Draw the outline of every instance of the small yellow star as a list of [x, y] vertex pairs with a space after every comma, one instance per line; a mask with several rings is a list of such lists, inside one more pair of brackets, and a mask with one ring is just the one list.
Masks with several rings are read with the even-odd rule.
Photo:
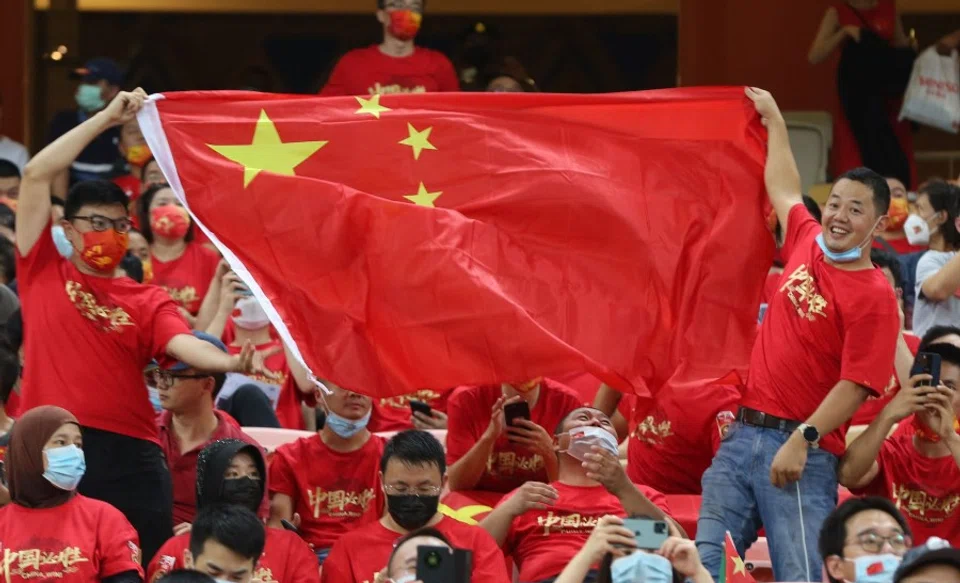
[[422, 131], [418, 131], [412, 124], [408, 123], [408, 127], [409, 137], [399, 142], [400, 144], [409, 146], [413, 148], [414, 157], [417, 161], [423, 149], [432, 150], [438, 149], [428, 141], [433, 127], [429, 127]]
[[746, 575], [746, 569], [745, 564], [742, 558], [737, 554], [729, 558], [734, 564], [734, 568], [733, 572], [735, 575], [739, 573], [740, 574]]
[[206, 145], [226, 158], [244, 167], [244, 188], [263, 170], [281, 175], [295, 176], [294, 169], [312, 155], [327, 144], [328, 141], [282, 142], [273, 121], [268, 117], [265, 111], [261, 110], [260, 116], [256, 124], [252, 143], [247, 145]]
[[428, 192], [426, 188], [422, 182], [420, 182], [418, 192], [416, 195], [410, 195], [404, 196], [404, 198], [418, 205], [433, 208], [435, 207], [434, 202], [442, 193], [442, 191], [434, 192]]
[[355, 97], [358, 102], [361, 106], [360, 109], [356, 110], [355, 114], [369, 114], [380, 120], [381, 112], [391, 111], [391, 109], [384, 106], [379, 103], [381, 94], [375, 94], [369, 100], [358, 96]]

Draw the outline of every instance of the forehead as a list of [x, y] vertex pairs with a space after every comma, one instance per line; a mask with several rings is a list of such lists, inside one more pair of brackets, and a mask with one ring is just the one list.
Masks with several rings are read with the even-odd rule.
[[422, 546], [438, 546], [448, 548], [450, 547], [438, 538], [426, 536], [420, 536], [408, 540], [398, 547], [391, 568], [399, 568], [412, 560], [415, 561], [417, 556], [417, 549]]
[[950, 344], [956, 347], [960, 348], [960, 335], [954, 334], [947, 334], [947, 335], [937, 338], [929, 344]]
[[164, 188], [157, 191], [153, 197], [152, 202], [163, 201], [161, 202], [175, 201], [176, 197], [175, 193], [169, 188]]
[[8, 176], [4, 177], [0, 177], [0, 185], [7, 186], [17, 185], [21, 182], [21, 178], [17, 176]]
[[846, 523], [847, 532], [848, 536], [854, 536], [861, 532], [868, 530], [876, 530], [881, 533], [891, 530], [902, 530], [897, 521], [889, 514], [881, 510], [874, 509], [870, 509], [858, 513], [850, 517]]
[[897, 190], [900, 191], [904, 191], [906, 190], [904, 185], [901, 181], [896, 178], [886, 178], [886, 181], [891, 191]]
[[395, 458], [391, 458], [388, 462], [385, 469], [384, 476], [385, 481], [394, 482], [404, 482], [410, 484], [415, 484], [426, 481], [438, 483], [441, 481], [442, 477], [438, 466], [432, 463], [420, 464], [410, 464]]
[[854, 201], [864, 203], [871, 202], [873, 197], [873, 193], [871, 189], [863, 183], [844, 178], [835, 183], [831, 191], [830, 199], [854, 202]]
[[245, 558], [231, 550], [222, 544], [214, 540], [207, 540], [204, 544], [202, 552], [197, 558], [198, 567], [205, 567], [212, 564], [226, 572], [230, 572], [234, 573], [246, 570], [252, 570], [254, 564], [254, 560]]
[[231, 467], [239, 467], [256, 466], [255, 462], [252, 456], [247, 452], [238, 452], [231, 460]]
[[79, 427], [73, 423], [65, 423], [56, 430], [51, 437], [60, 437], [64, 436], [69, 437], [75, 437], [81, 434]]
[[565, 419], [565, 422], [574, 420], [585, 415], [590, 418], [604, 419], [609, 420], [609, 418], [606, 414], [599, 410], [591, 407], [580, 407], [571, 412]]

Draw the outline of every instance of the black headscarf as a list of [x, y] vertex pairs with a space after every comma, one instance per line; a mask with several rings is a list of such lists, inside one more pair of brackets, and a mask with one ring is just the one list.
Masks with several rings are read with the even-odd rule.
[[[223, 487], [225, 480], [224, 475], [229, 467], [233, 458], [239, 453], [246, 453], [251, 456], [260, 474], [259, 486], [261, 490], [259, 499], [262, 500], [266, 485], [266, 466], [262, 451], [258, 447], [237, 439], [222, 439], [208, 445], [199, 454], [197, 464], [196, 498], [198, 511], [217, 503], [223, 502]], [[250, 510], [257, 512], [259, 504]]]

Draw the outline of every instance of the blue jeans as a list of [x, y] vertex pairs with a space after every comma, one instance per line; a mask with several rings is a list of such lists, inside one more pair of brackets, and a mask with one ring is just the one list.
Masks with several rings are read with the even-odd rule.
[[324, 548], [314, 549], [314, 551], [318, 560], [319, 565], [322, 566], [329, 554], [331, 549], [329, 546], [328, 548]]
[[837, 505], [837, 456], [820, 449], [809, 449], [807, 460], [800, 480], [781, 489], [771, 484], [769, 473], [775, 455], [790, 435], [781, 431], [744, 425], [738, 422], [729, 426], [729, 431], [702, 480], [703, 495], [697, 530], [697, 547], [704, 565], [716, 581], [723, 561], [725, 533], [730, 532], [737, 550], [742, 555], [757, 538], [757, 532], [762, 525], [765, 529], [776, 581], [821, 581], [822, 565], [818, 550], [818, 539], [822, 522]]

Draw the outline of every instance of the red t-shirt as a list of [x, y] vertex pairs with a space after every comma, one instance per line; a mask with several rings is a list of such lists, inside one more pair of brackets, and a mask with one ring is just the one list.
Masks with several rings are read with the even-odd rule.
[[[172, 477], [174, 503], [173, 510], [174, 524], [191, 523], [196, 515], [196, 496], [197, 462], [200, 451], [207, 445], [222, 439], [238, 439], [262, 449], [256, 441], [247, 435], [231, 417], [220, 411], [214, 410], [218, 420], [217, 428], [208, 440], [201, 445], [181, 455], [179, 441], [172, 427], [172, 414], [168, 411], [162, 412], [156, 419], [161, 445]], [[260, 512], [265, 516], [269, 506], [268, 498], [265, 494], [263, 507]]]
[[[601, 486], [585, 487], [573, 486], [558, 482], [552, 482], [559, 495], [552, 507], [541, 510], [531, 510], [512, 520], [503, 551], [514, 558], [519, 568], [519, 581], [524, 582], [535, 582], [558, 576], [572, 559], [583, 547], [600, 518], [605, 515], [627, 516], [618, 498]], [[664, 512], [669, 514], [665, 498], [661, 493], [644, 486], [638, 486], [642, 493]], [[501, 505], [508, 500], [512, 493], [501, 500]]]
[[720, 443], [721, 429], [718, 424], [718, 415], [725, 411], [734, 417], [738, 408], [741, 386], [713, 383], [702, 387], [692, 388], [666, 388], [660, 391], [653, 406], [631, 432], [628, 448], [627, 474], [633, 482], [646, 485], [668, 494], [701, 494], [701, 479]]
[[955, 546], [960, 545], [960, 471], [952, 455], [934, 458], [921, 455], [914, 446], [912, 432], [899, 432], [885, 441], [878, 455], [879, 472], [876, 478], [864, 488], [853, 490], [854, 494], [882, 496], [892, 500], [908, 521], [915, 545], [922, 545], [928, 538], [935, 536], [945, 539]]
[[[884, 239], [897, 254], [904, 255], [927, 250], [928, 246], [923, 246], [911, 245], [905, 237], [903, 238], [898, 238]], [[872, 247], [875, 249], [886, 250], [886, 247], [876, 239]]]
[[[141, 180], [131, 175], [123, 175], [112, 179], [112, 182], [121, 188], [129, 199], [133, 202], [141, 195]], [[132, 213], [132, 215], [136, 215], [136, 213]]]
[[211, 249], [194, 241], [187, 244], [184, 253], [177, 259], [167, 262], [162, 261], [151, 254], [151, 261], [153, 276], [151, 283], [164, 288], [178, 304], [195, 316], [198, 312], [219, 264], [221, 258]]
[[293, 499], [294, 511], [301, 516], [300, 530], [305, 540], [319, 548], [329, 548], [345, 533], [361, 525], [375, 521], [382, 515], [384, 501], [379, 478], [379, 464], [385, 441], [382, 437], [374, 435], [358, 450], [351, 452], [337, 452], [327, 446], [318, 434], [278, 447], [270, 464], [270, 494], [285, 494]]
[[[259, 382], [281, 386], [275, 411], [282, 428], [304, 430], [306, 426], [301, 407], [303, 403], [310, 407], [315, 407], [317, 403], [313, 393], [304, 393], [300, 391], [293, 376], [290, 371], [281, 339], [274, 339], [269, 342], [257, 345], [255, 348], [259, 353], [274, 349], [278, 349], [264, 361], [264, 367], [279, 378], [271, 379], [259, 374], [250, 374], [246, 376]], [[228, 344], [228, 349], [231, 355], [239, 354], [242, 350], [242, 346], [238, 345]]]
[[[252, 579], [259, 583], [319, 583], [319, 570], [316, 557], [304, 541], [294, 533], [285, 530], [267, 527], [264, 550], [260, 557]], [[148, 565], [146, 583], [154, 583], [171, 571], [185, 568], [185, 556], [189, 549], [190, 533], [185, 533], [167, 540]]]
[[141, 552], [137, 533], [120, 511], [106, 503], [75, 494], [67, 503], [52, 508], [30, 509], [12, 503], [0, 509], [0, 537], [4, 561], [3, 565], [5, 581], [12, 583], [58, 580], [79, 583], [85, 582], [96, 583], [108, 577], [129, 571], [136, 571], [142, 579]]
[[424, 389], [408, 394], [394, 397], [380, 398], [373, 398], [373, 410], [368, 427], [370, 431], [375, 432], [400, 431], [413, 428], [412, 417], [412, 411], [409, 404], [411, 400], [419, 400], [429, 405], [431, 409], [446, 413], [448, 400], [454, 390], [438, 391]]
[[[801, 203], [790, 210], [783, 254], [786, 263], [777, 293], [772, 297], [752, 353], [748, 380], [741, 405], [790, 420], [805, 421], [840, 380], [851, 381], [880, 395], [889, 380], [899, 332], [898, 306], [892, 288], [879, 269], [844, 271], [826, 263], [822, 252], [815, 240], [822, 228]], [[840, 457], [845, 449], [844, 438], [849, 422], [822, 438], [821, 448]]]
[[165, 356], [167, 344], [177, 334], [190, 334], [190, 330], [167, 293], [155, 286], [139, 284], [126, 277], [106, 278], [87, 276], [57, 253], [51, 236], [45, 230], [26, 257], [18, 255], [17, 269], [23, 318], [25, 360], [21, 396], [23, 411], [42, 405], [56, 405], [71, 411], [82, 425], [158, 443], [154, 413], [143, 377], [143, 370], [152, 360]]
[[[385, 567], [396, 541], [403, 536], [384, 527], [379, 520], [346, 534], [335, 544], [323, 565], [321, 579], [323, 583], [373, 583], [376, 574]], [[453, 547], [473, 551], [471, 581], [486, 583], [508, 583], [512, 580], [507, 574], [504, 557], [492, 536], [479, 526], [468, 525], [445, 516], [433, 527], [447, 537]]]
[[417, 46], [412, 55], [405, 57], [392, 57], [381, 52], [377, 44], [368, 47], [351, 50], [339, 60], [320, 94], [324, 96], [349, 95], [367, 95], [393, 93], [415, 93], [445, 91], [460, 91], [459, 82], [451, 62], [440, 52]]
[[[900, 390], [899, 382], [897, 377], [895, 369], [881, 396], [870, 396], [866, 402], [860, 407], [851, 420], [851, 425], [867, 425], [872, 422], [875, 418]], [[921, 339], [913, 334], [908, 333], [904, 333], [903, 336], [911, 352], [916, 356]]]
[[[481, 437], [489, 425], [491, 408], [502, 395], [500, 386], [482, 386], [457, 389], [448, 402], [448, 428], [446, 444], [448, 466], [452, 465], [464, 456]], [[501, 492], [508, 492], [528, 481], [546, 482], [548, 479], [541, 454], [510, 442], [505, 432], [497, 439], [484, 472], [474, 489]], [[582, 406], [579, 396], [567, 387], [549, 379], [544, 379], [541, 384], [539, 397], [531, 412], [531, 420], [541, 426], [551, 435], [565, 416], [572, 411]]]

